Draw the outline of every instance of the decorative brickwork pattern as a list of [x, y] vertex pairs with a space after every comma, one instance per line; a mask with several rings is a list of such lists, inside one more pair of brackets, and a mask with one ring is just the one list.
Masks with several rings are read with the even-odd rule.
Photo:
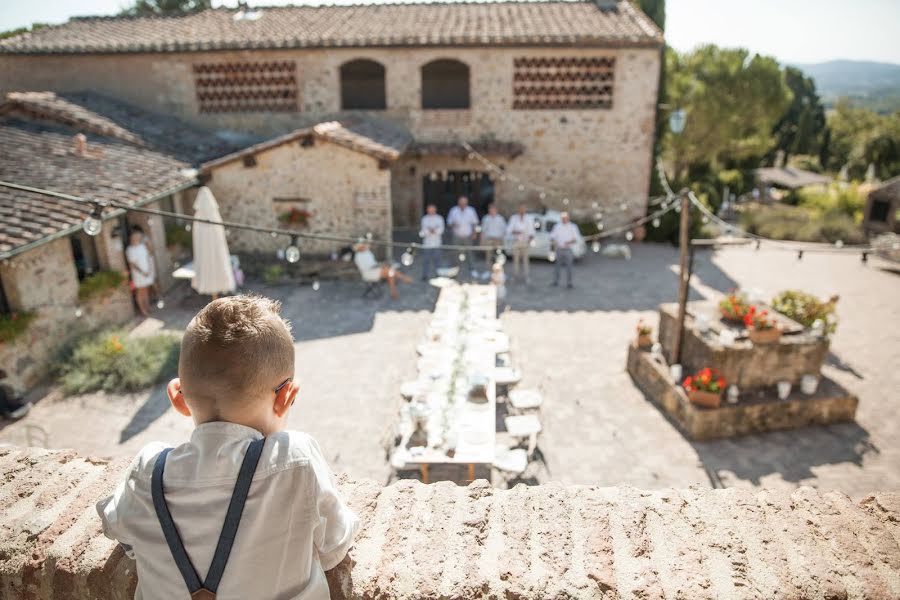
[[198, 63], [193, 65], [198, 108], [201, 113], [244, 112], [292, 112], [298, 110], [298, 91], [296, 71], [296, 63], [292, 61], [263, 62]]
[[514, 59], [513, 92], [514, 99], [513, 109], [612, 109], [614, 83], [615, 57], [527, 57]]

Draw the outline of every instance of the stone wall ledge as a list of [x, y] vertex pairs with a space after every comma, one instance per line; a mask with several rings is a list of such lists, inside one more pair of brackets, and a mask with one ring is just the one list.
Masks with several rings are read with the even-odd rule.
[[[590, 598], [856, 598], [877, 599], [900, 598], [900, 493], [875, 493], [854, 504], [846, 495], [801, 488], [792, 492], [743, 490], [675, 490], [643, 491], [626, 487], [609, 488], [549, 485], [498, 490], [479, 480], [466, 487], [404, 481], [388, 486], [341, 477], [340, 487], [362, 520], [362, 529], [350, 558], [329, 573], [333, 599], [499, 599]], [[134, 565], [113, 542], [102, 536], [93, 503], [112, 488], [128, 461], [97, 461], [69, 451], [0, 447], [0, 597], [27, 599], [131, 599], [136, 581]]]

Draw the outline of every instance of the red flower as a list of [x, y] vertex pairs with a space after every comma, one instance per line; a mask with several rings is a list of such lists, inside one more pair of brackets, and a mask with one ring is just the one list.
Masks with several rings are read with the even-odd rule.
[[725, 381], [723, 377], [720, 377], [717, 382], [720, 389], [724, 389], [725, 385]]

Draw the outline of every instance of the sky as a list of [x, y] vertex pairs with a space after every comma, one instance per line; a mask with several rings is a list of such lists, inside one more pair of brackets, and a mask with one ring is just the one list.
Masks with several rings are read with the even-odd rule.
[[[756, 52], [774, 56], [784, 63], [813, 63], [836, 59], [871, 60], [882, 62], [900, 63], [900, 0], [667, 0], [667, 19], [666, 36], [669, 44], [679, 50], [687, 50], [706, 42], [728, 47], [741, 46]], [[60, 23], [72, 16], [89, 14], [108, 15], [118, 13], [130, 0], [0, 0], [0, 31], [28, 25], [34, 22]], [[324, 2], [305, 2], [301, 0], [250, 0], [250, 5], [303, 4], [320, 4]], [[332, 0], [323, 3], [343, 4], [372, 2], [374, 0]], [[214, 1], [214, 5], [236, 6], [238, 0]]]

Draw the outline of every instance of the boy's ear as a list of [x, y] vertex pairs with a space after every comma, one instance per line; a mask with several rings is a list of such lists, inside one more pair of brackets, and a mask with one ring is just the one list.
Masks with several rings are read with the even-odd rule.
[[276, 416], [281, 417], [285, 415], [296, 399], [299, 391], [299, 386], [295, 381], [291, 380], [288, 384], [283, 387], [276, 395], [273, 407]]
[[185, 416], [190, 417], [192, 414], [189, 407], [188, 407], [181, 390], [180, 378], [174, 378], [169, 383], [166, 390], [170, 402], [177, 412]]

